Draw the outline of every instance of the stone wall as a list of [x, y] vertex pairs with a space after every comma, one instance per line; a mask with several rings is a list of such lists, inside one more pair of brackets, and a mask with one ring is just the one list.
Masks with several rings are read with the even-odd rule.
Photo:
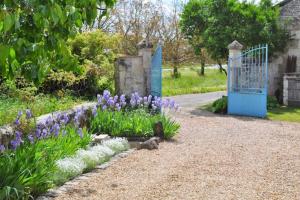
[[145, 96], [150, 94], [151, 90], [151, 71], [152, 49], [152, 44], [147, 42], [148, 41], [144, 40], [138, 44], [139, 48], [138, 56], [123, 56], [118, 58], [116, 62], [115, 71], [115, 86], [117, 94], [122, 94], [129, 95], [134, 92], [138, 92], [140, 95]]
[[283, 101], [285, 105], [292, 106], [300, 106], [300, 73], [287, 73], [289, 74], [284, 74], [283, 93]]
[[297, 72], [300, 72], [300, 0], [287, 0], [280, 4], [281, 10], [281, 22], [287, 24], [286, 28], [291, 32], [291, 41], [287, 45], [287, 47], [284, 52], [277, 54], [274, 58], [270, 58], [269, 68], [268, 72], [269, 78], [269, 95], [275, 95], [276, 90], [278, 89], [282, 91], [283, 83], [283, 76], [286, 71], [286, 67], [287, 61], [288, 56], [298, 56], [297, 63]]

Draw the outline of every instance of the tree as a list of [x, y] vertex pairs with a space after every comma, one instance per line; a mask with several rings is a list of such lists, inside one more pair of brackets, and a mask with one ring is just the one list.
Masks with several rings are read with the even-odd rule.
[[203, 40], [202, 35], [204, 31], [207, 27], [207, 17], [209, 16], [208, 9], [207, 10], [209, 1], [207, 0], [197, 1], [199, 0], [192, 0], [187, 4], [186, 4], [182, 13], [180, 23], [181, 29], [185, 36], [190, 42], [190, 43], [193, 47], [196, 55], [200, 56], [201, 68], [201, 75], [204, 75], [205, 59], [206, 59]]
[[216, 1], [212, 0], [192, 0], [188, 3], [187, 3], [181, 16], [181, 24], [182, 30], [191, 43], [193, 43], [195, 50], [205, 48], [208, 52], [210, 56], [218, 62], [220, 69], [226, 73], [226, 71], [222, 66], [222, 61], [226, 60], [228, 55], [228, 51], [227, 47], [232, 41], [237, 40], [243, 43], [244, 47], [249, 47], [266, 42], [270, 48], [270, 55], [272, 56], [277, 50], [283, 50], [289, 38], [289, 34], [288, 33], [279, 22], [279, 8], [272, 5], [271, 0], [261, 0], [260, 4], [249, 3], [245, 1], [241, 2], [237, 0], [220, 0]]
[[138, 49], [137, 45], [142, 39], [146, 38], [151, 41], [158, 42], [158, 32], [160, 25], [161, 17], [161, 13], [159, 12], [161, 4], [161, 0], [157, 0], [156, 3], [151, 1], [129, 0], [120, 0], [115, 6], [108, 16], [107, 16], [97, 23], [97, 27], [105, 31], [110, 32], [116, 33], [120, 34], [123, 38], [122, 43], [122, 48], [125, 54], [133, 55], [137, 54]]
[[27, 78], [37, 83], [41, 82], [46, 73], [52, 68], [62, 68], [66, 70], [76, 70], [78, 65], [76, 59], [72, 57], [70, 52], [66, 45], [66, 41], [70, 36], [74, 36], [82, 27], [85, 24], [91, 26], [97, 17], [101, 18], [103, 13], [109, 8], [113, 6], [116, 0], [70, 0], [66, 1], [56, 0], [43, 0], [17, 1], [5, 0], [0, 2], [0, 58], [0, 68], [1, 66], [0, 76], [7, 78], [13, 78], [16, 73], [20, 73]]

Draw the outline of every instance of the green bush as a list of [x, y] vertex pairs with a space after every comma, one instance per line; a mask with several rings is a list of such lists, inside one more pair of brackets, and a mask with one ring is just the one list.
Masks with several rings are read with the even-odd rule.
[[224, 114], [227, 113], [228, 98], [225, 96], [222, 97], [222, 98], [215, 101], [213, 103], [211, 108], [212, 112], [216, 113], [220, 113]]
[[267, 108], [268, 110], [272, 110], [272, 109], [280, 107], [280, 105], [277, 100], [276, 97], [272, 96], [268, 96], [267, 99]]
[[106, 76], [109, 80], [113, 80], [114, 68], [114, 63], [116, 58], [119, 51], [120, 37], [117, 35], [111, 35], [98, 30], [91, 32], [86, 32], [78, 35], [73, 39], [68, 42], [71, 49], [72, 54], [78, 59], [81, 65], [89, 64], [90, 65], [101, 69], [102, 73], [101, 76]]
[[103, 133], [108, 134], [112, 136], [123, 137], [150, 137], [154, 135], [153, 126], [156, 122], [161, 121], [163, 125], [164, 130], [165, 138], [168, 139], [172, 138], [178, 131], [180, 126], [176, 122], [172, 120], [168, 117], [162, 114], [157, 114], [153, 115], [149, 113], [142, 109], [134, 110], [129, 112], [125, 112], [121, 111], [119, 112], [105, 111], [99, 111], [96, 117], [93, 119], [91, 124], [92, 132], [97, 133]]

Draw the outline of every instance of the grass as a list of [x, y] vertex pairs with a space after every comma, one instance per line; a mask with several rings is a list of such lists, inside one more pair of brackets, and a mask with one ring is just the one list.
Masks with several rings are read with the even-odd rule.
[[280, 121], [298, 122], [300, 122], [300, 108], [292, 107], [280, 106], [282, 107], [274, 108], [268, 111], [268, 114], [267, 118], [271, 120]]
[[[275, 121], [281, 121], [296, 122], [300, 123], [300, 108], [294, 107], [281, 106], [279, 107], [273, 108], [268, 110], [267, 117], [267, 119]], [[210, 103], [200, 107], [200, 109], [205, 110], [211, 112], [213, 112], [213, 108], [212, 104], [214, 103]]]
[[163, 83], [162, 90], [163, 96], [170, 96], [186, 94], [200, 93], [204, 93], [218, 91], [226, 90], [226, 82], [227, 78], [224, 73], [220, 73], [218, 69], [205, 69], [205, 76], [199, 76], [196, 70], [190, 69], [179, 69], [182, 77], [175, 79], [171, 77], [171, 71], [163, 71]]
[[31, 101], [25, 101], [18, 99], [20, 98], [15, 98], [4, 96], [0, 96], [0, 126], [3, 125], [13, 122], [15, 119], [19, 110], [23, 110], [28, 108], [32, 110], [36, 117], [45, 114], [60, 110], [65, 110], [83, 102], [85, 101], [83, 99], [69, 96], [67, 96], [59, 98], [49, 95], [44, 95], [42, 96], [37, 96]]

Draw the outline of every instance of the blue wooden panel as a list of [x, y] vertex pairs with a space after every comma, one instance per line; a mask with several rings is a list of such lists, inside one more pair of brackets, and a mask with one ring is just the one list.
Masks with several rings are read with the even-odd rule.
[[267, 98], [265, 94], [240, 93], [229, 93], [228, 100], [228, 114], [237, 115], [251, 116], [255, 117], [259, 117], [263, 118], [266, 117], [267, 113]]
[[156, 50], [152, 58], [151, 73], [151, 95], [161, 97], [162, 95], [162, 47], [159, 45]]

